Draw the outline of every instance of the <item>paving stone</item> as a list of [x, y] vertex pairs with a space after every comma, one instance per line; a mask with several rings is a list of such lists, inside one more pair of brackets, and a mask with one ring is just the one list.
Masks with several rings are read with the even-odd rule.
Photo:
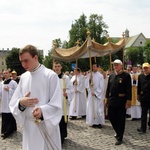
[[[62, 150], [136, 150], [150, 150], [150, 130], [148, 129], [146, 134], [142, 134], [142, 135], [137, 132], [137, 128], [140, 127], [140, 121], [131, 121], [129, 117], [126, 122], [126, 127], [124, 137], [124, 143], [116, 147], [114, 143], [116, 142], [116, 141], [114, 137], [114, 131], [109, 121], [110, 120], [106, 120], [106, 124], [101, 129], [97, 129], [90, 127], [85, 123], [85, 119], [78, 118], [77, 120], [69, 120], [68, 125], [68, 137], [66, 138], [62, 148]], [[22, 128], [18, 126], [18, 131], [12, 135], [8, 138], [4, 140], [0, 137], [0, 150], [21, 150], [22, 140]], [[1, 116], [0, 118], [0, 126], [1, 124]]]

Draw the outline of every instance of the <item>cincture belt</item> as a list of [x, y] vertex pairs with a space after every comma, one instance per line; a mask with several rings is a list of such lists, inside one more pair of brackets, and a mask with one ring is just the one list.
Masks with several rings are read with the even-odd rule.
[[123, 97], [127, 95], [126, 94], [118, 94], [119, 97]]
[[[115, 95], [114, 96], [123, 97], [127, 95], [123, 93], [124, 94], [120, 93], [116, 94], [118, 95]], [[114, 95], [112, 93], [109, 93], [109, 96], [113, 96]]]

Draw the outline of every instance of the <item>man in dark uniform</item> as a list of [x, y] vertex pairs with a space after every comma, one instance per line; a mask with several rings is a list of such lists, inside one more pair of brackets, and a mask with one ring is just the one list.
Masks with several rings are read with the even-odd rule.
[[148, 111], [150, 111], [150, 90], [149, 92], [150, 88], [150, 67], [149, 63], [143, 63], [142, 67], [143, 69], [143, 73], [139, 75], [138, 80], [138, 91], [137, 89], [138, 100], [140, 101], [142, 110], [141, 121], [141, 127], [138, 129], [136, 130], [140, 133], [146, 133], [147, 125], [147, 119]]
[[107, 88], [106, 92], [106, 96], [107, 100], [106, 104], [108, 107], [108, 116], [113, 128], [114, 129], [116, 133], [115, 138], [117, 139], [117, 143], [116, 141], [115, 145], [119, 145], [122, 144], [123, 136], [125, 128], [126, 112], [126, 108], [129, 108], [131, 105], [132, 92], [131, 87], [132, 89], [131, 82], [131, 78], [129, 74], [123, 71], [122, 66], [122, 61], [118, 59], [117, 59], [113, 62], [115, 74], [114, 72], [109, 76]]

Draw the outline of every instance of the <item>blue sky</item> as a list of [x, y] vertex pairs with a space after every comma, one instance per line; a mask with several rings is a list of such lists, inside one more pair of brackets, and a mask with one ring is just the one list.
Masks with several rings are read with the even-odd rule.
[[127, 28], [130, 32], [130, 36], [136, 35], [142, 32], [146, 38], [150, 38], [150, 4], [149, 0], [114, 0], [116, 1], [108, 0], [0, 0], [0, 36], [1, 34], [0, 43], [0, 49], [4, 48], [4, 49], [16, 47], [19, 48], [23, 47], [27, 44], [32, 44], [39, 48], [44, 50], [45, 56], [48, 52], [48, 51], [52, 46], [52, 40], [60, 37], [62, 41], [67, 40], [69, 35], [68, 32], [71, 28], [71, 24], [77, 19], [84, 13], [88, 19], [91, 14], [103, 15], [103, 21], [109, 26], [108, 30], [110, 37], [120, 37], [123, 31]]

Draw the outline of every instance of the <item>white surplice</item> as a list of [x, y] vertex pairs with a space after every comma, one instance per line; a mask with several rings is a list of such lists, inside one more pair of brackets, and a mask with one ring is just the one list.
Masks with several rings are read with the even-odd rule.
[[[104, 88], [105, 88], [103, 75], [99, 72], [97, 71], [96, 73], [92, 72], [93, 80], [93, 86], [90, 85], [90, 78], [91, 74], [89, 73], [86, 78], [85, 83], [85, 87], [87, 88], [88, 92], [88, 97], [86, 113], [86, 123], [91, 126], [94, 124], [101, 124], [101, 125], [105, 124], [104, 111]], [[92, 96], [92, 94], [94, 91], [95, 96]]]
[[[17, 82], [16, 82], [13, 80], [11, 80], [8, 84], [4, 84], [4, 81], [1, 82], [0, 84], [1, 84], [0, 88], [1, 102], [1, 112], [4, 113], [10, 113], [9, 103], [14, 92], [17, 87]], [[7, 91], [4, 89], [6, 85], [7, 86], [9, 87], [9, 91]]]
[[[134, 104], [133, 106], [131, 101], [131, 107], [127, 109], [127, 114], [131, 115], [131, 118], [137, 118], [137, 119], [141, 118], [141, 111], [142, 113], [140, 102], [137, 101], [139, 100], [136, 100], [135, 106]], [[131, 76], [131, 80], [132, 88], [134, 85], [137, 89], [138, 83], [138, 75], [140, 74], [136, 73], [130, 74]], [[133, 91], [132, 89], [132, 92], [136, 92], [136, 93], [132, 93], [132, 97], [134, 94], [136, 98], [137, 98], [137, 91]], [[136, 85], [134, 82], [133, 78], [134, 74], [136, 77]]]
[[[86, 114], [86, 98], [85, 83], [85, 77], [81, 74], [77, 75], [78, 76], [74, 75], [71, 79], [72, 85], [75, 79], [77, 79], [77, 85], [73, 85], [74, 90], [74, 95], [72, 100], [70, 104], [69, 115], [70, 116], [85, 116]], [[77, 93], [75, 93], [76, 89], [77, 91]]]
[[33, 108], [34, 107], [29, 107], [24, 110], [23, 112], [19, 110], [18, 106], [19, 104], [19, 100], [23, 97], [30, 91], [30, 97], [33, 97], [38, 98], [39, 102], [36, 106], [40, 106], [42, 111], [43, 116], [47, 131], [47, 133], [51, 138], [51, 143], [53, 144], [54, 150], [61, 150], [61, 144], [59, 127], [59, 123], [62, 116], [62, 93], [58, 75], [51, 70], [46, 68], [45, 66], [41, 65], [38, 69], [33, 72], [28, 71], [21, 75], [20, 81], [16, 90], [10, 102], [10, 109], [16, 119], [16, 120], [18, 124], [23, 125], [23, 150], [48, 150], [45, 143], [43, 138], [37, 126], [34, 122], [34, 118], [32, 114]]

